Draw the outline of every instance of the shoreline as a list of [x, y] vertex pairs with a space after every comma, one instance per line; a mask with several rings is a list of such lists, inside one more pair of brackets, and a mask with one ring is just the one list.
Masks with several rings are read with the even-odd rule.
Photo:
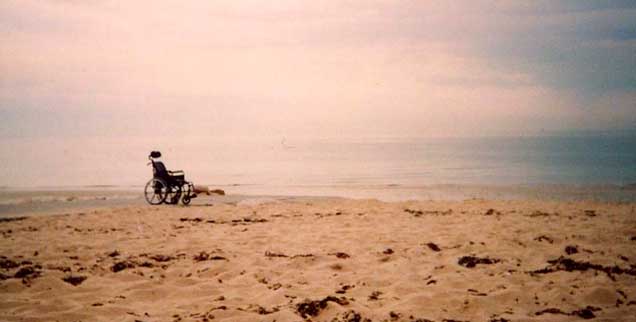
[[[226, 196], [210, 195], [201, 195], [193, 201], [193, 205], [233, 203], [249, 200], [270, 199], [274, 200], [335, 198], [350, 199], [375, 199], [388, 202], [417, 201], [456, 201], [478, 199], [494, 201], [505, 200], [526, 200], [567, 202], [586, 201], [614, 203], [636, 203], [636, 190], [633, 186], [601, 185], [590, 185], [586, 186], [557, 184], [529, 185], [433, 185], [411, 186], [387, 184], [385, 185], [316, 185], [312, 186], [216, 185], [210, 187], [220, 188], [226, 191]], [[84, 187], [30, 188], [0, 188], [0, 217], [30, 214], [42, 214], [98, 208], [137, 206], [146, 205], [143, 195], [143, 187], [115, 187], [93, 186], [89, 188]]]

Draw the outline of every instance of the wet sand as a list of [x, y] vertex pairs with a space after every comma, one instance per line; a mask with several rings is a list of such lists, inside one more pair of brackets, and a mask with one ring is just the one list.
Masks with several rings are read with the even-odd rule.
[[0, 218], [0, 321], [440, 321], [577, 321], [583, 319], [624, 322], [636, 315], [636, 216], [634, 203], [555, 202], [543, 201], [426, 201], [398, 202], [327, 198], [282, 200], [260, 199], [190, 206], [135, 206], [81, 210], [65, 214]]

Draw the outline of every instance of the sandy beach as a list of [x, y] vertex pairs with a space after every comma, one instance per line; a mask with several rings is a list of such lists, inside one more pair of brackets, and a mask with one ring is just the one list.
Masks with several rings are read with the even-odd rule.
[[3, 218], [0, 224], [0, 321], [429, 321], [573, 321], [592, 318], [601, 321], [629, 321], [636, 313], [636, 221], [634, 203], [551, 202], [547, 201], [488, 201], [484, 200], [388, 202], [331, 198], [316, 199], [254, 200], [189, 206], [132, 206], [95, 209], [48, 215]]
[[0, 318], [0, 322], [415, 322], [636, 321], [636, 0], [464, 1], [99, 1], [0, 1]]

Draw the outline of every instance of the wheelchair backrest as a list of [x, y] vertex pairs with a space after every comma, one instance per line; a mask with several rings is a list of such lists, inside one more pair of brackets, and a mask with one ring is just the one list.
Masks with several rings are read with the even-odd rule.
[[168, 177], [168, 173], [166, 168], [164, 164], [160, 161], [155, 161], [153, 162], [154, 172], [154, 176], [160, 178], [166, 178]]

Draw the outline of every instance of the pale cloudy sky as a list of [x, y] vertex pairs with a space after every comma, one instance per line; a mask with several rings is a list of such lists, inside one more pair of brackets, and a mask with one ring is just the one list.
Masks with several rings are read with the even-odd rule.
[[301, 1], [297, 0], [165, 1], [3, 0], [0, 7], [0, 137], [135, 136], [169, 135], [236, 136], [462, 136], [485, 135], [528, 135], [563, 131], [636, 129], [636, 1], [554, 1]]

